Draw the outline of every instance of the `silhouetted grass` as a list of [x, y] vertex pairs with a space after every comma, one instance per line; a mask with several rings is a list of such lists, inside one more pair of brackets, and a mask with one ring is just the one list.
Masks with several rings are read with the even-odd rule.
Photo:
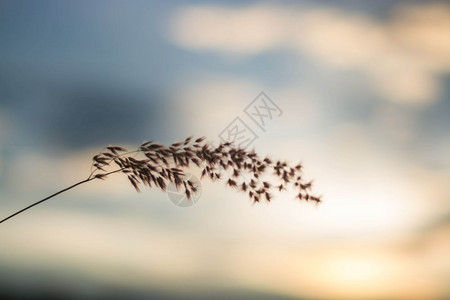
[[[269, 203], [273, 197], [273, 190], [281, 192], [289, 186], [294, 187], [297, 191], [296, 197], [300, 200], [310, 201], [321, 203], [321, 198], [310, 193], [312, 182], [303, 181], [301, 163], [291, 166], [286, 161], [274, 160], [267, 157], [261, 158], [254, 150], [250, 151], [240, 148], [229, 142], [221, 143], [218, 147], [211, 146], [205, 142], [205, 137], [195, 139], [188, 137], [183, 141], [167, 146], [151, 141], [145, 142], [136, 150], [130, 151], [120, 146], [109, 146], [93, 157], [91, 171], [88, 178], [76, 183], [21, 210], [0, 221], [1, 223], [35, 206], [77, 186], [96, 179], [106, 179], [110, 174], [119, 173], [125, 174], [133, 187], [139, 192], [141, 184], [151, 187], [157, 187], [166, 192], [167, 183], [172, 183], [178, 188], [182, 187], [188, 199], [197, 191], [198, 187], [195, 183], [185, 178], [183, 170], [193, 164], [201, 169], [202, 178], [207, 177], [214, 181], [223, 179], [229, 187], [234, 188], [245, 193], [255, 204], [265, 199]], [[266, 175], [272, 175], [270, 182]]]

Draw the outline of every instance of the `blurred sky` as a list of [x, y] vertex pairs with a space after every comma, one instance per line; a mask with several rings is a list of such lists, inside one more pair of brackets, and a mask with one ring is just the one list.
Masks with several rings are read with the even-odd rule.
[[[260, 153], [305, 164], [305, 174], [315, 180], [315, 191], [324, 195], [323, 204], [298, 203], [291, 194], [281, 194], [270, 204], [253, 205], [245, 196], [216, 183], [204, 182], [201, 200], [190, 208], [176, 207], [161, 191], [145, 189], [139, 194], [119, 175], [102, 182], [91, 182], [50, 201], [0, 226], [0, 297], [52, 296], [103, 298], [118, 297], [168, 299], [175, 297], [242, 299], [304, 298], [439, 299], [450, 297], [450, 78], [450, 2], [418, 1], [146, 1], [0, 1], [0, 218], [88, 176], [91, 156], [110, 143], [133, 147], [151, 138], [168, 144], [192, 134], [218, 141], [218, 135], [235, 117], [241, 117], [259, 136], [252, 146]], [[253, 123], [242, 110], [263, 90], [284, 112], [268, 124], [265, 133]]]

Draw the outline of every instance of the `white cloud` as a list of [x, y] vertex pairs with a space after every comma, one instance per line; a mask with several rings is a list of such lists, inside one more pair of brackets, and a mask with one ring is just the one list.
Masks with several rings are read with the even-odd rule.
[[447, 3], [432, 3], [434, 4], [408, 5], [404, 4], [397, 9], [392, 20], [390, 30], [396, 41], [400, 46], [413, 52], [422, 57], [424, 63], [431, 69], [448, 71], [450, 67], [450, 5]]
[[211, 51], [228, 55], [249, 55], [277, 48], [286, 48], [311, 57], [333, 68], [358, 69], [365, 72], [375, 91], [385, 98], [399, 103], [424, 104], [433, 102], [439, 94], [441, 86], [438, 75], [450, 71], [450, 4], [405, 4], [399, 7], [384, 21], [377, 20], [367, 15], [347, 12], [332, 8], [304, 8], [297, 6], [288, 7], [261, 5], [256, 5], [238, 8], [205, 5], [185, 8], [177, 12], [172, 19], [170, 36], [175, 43], [185, 48], [198, 51]]
[[177, 13], [173, 16], [172, 35], [175, 41], [186, 48], [195, 49], [200, 49], [204, 48], [227, 52], [238, 53], [254, 53], [273, 46], [282, 40], [284, 26], [272, 26], [284, 21], [282, 17], [283, 12], [274, 13], [270, 7], [249, 7], [238, 10], [231, 8], [216, 6], [197, 6], [185, 8]]
[[247, 79], [224, 77], [208, 74], [204, 80], [193, 82], [189, 82], [185, 85], [180, 86], [174, 93], [173, 97], [176, 99], [183, 99], [182, 109], [173, 109], [184, 113], [178, 117], [187, 119], [186, 125], [190, 133], [201, 135], [206, 135], [212, 138], [216, 138], [225, 127], [238, 116], [242, 116], [243, 110], [261, 91], [262, 87], [255, 82]]

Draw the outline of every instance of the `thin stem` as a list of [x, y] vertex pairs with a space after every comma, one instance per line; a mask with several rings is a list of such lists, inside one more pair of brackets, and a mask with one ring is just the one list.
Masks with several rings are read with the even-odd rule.
[[[138, 150], [130, 151], [119, 155], [115, 158], [118, 158], [129, 154], [136, 153], [134, 157], [136, 157], [137, 153], [141, 152], [140, 151], [139, 148]], [[93, 176], [98, 169], [96, 169], [92, 171], [92, 166], [94, 165], [91, 165], [91, 172], [89, 176], [89, 178]], [[108, 166], [110, 162], [114, 161], [114, 158], [110, 158], [112, 159], [109, 159], [108, 164]], [[106, 147], [104, 148], [100, 152], [101, 154]], [[114, 171], [113, 173], [115, 173]], [[110, 174], [109, 172], [108, 174]]]
[[90, 177], [86, 179], [74, 184], [71, 186], [57, 192], [41, 200], [22, 209], [15, 213], [0, 221], [0, 224], [17, 215], [33, 207], [58, 195], [75, 187], [82, 184], [90, 181], [96, 178], [93, 178]]
[[[124, 168], [126, 167], [118, 169], [117, 170], [111, 171], [110, 172], [101, 174], [101, 175], [106, 176], [119, 172], [127, 168]], [[96, 176], [92, 177], [91, 178], [91, 179], [95, 179], [99, 177], [94, 177]]]

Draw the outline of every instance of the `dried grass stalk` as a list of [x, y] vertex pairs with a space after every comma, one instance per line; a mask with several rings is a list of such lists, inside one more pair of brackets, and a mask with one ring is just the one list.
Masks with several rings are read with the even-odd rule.
[[[281, 192], [290, 186], [294, 188], [298, 199], [317, 203], [321, 203], [321, 197], [311, 194], [312, 182], [303, 180], [302, 167], [300, 163], [294, 166], [279, 160], [275, 161], [267, 157], [261, 158], [254, 150], [250, 151], [240, 148], [229, 142], [222, 143], [216, 147], [211, 146], [205, 142], [205, 137], [198, 138], [188, 137], [183, 141], [167, 146], [151, 141], [143, 142], [137, 150], [131, 151], [119, 146], [108, 146], [92, 158], [91, 172], [88, 178], [56, 193], [31, 205], [0, 221], [2, 223], [32, 207], [81, 184], [97, 179], [105, 180], [109, 175], [116, 173], [124, 173], [135, 189], [140, 193], [140, 185], [155, 186], [164, 191], [169, 183], [174, 184], [177, 188], [182, 186], [188, 199], [197, 191], [198, 187], [184, 176], [184, 169], [194, 165], [201, 168], [201, 177], [207, 177], [213, 180], [224, 179], [227, 186], [245, 193], [255, 203], [265, 200], [269, 202], [273, 199], [273, 190]], [[266, 177], [272, 178], [273, 182], [267, 181]]]

